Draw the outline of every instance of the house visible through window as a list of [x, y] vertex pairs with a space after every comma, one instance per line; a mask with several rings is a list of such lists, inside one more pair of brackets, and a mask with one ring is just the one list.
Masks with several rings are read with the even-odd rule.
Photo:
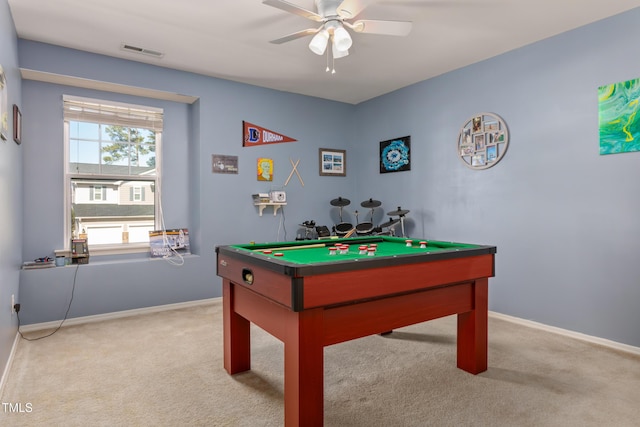
[[90, 196], [90, 200], [96, 201], [105, 200], [106, 200], [106, 187], [105, 187], [101, 185], [96, 185], [91, 188]]
[[69, 239], [87, 236], [90, 247], [94, 249], [100, 245], [111, 249], [133, 244], [149, 244], [149, 231], [159, 228], [158, 217], [159, 184], [160, 180], [159, 159], [163, 115], [161, 109], [64, 96], [66, 163], [66, 180], [69, 190], [66, 200], [66, 221], [65, 232]]
[[143, 200], [142, 197], [143, 187], [132, 187], [131, 190], [132, 197], [132, 201], [136, 201], [138, 202]]

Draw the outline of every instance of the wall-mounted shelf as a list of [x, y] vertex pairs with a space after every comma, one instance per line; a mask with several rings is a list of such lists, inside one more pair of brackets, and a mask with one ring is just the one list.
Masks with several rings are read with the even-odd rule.
[[255, 203], [254, 201], [254, 206], [258, 206], [259, 210], [259, 216], [263, 216], [263, 210], [268, 206], [273, 206], [274, 212], [274, 216], [276, 216], [278, 209], [282, 206], [284, 206], [288, 203], [284, 202], [278, 203], [273, 202]]

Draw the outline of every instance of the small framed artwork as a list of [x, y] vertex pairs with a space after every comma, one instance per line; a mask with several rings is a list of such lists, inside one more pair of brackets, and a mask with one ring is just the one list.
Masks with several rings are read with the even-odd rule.
[[319, 172], [320, 176], [346, 176], [346, 150], [323, 148], [319, 148]]
[[238, 156], [224, 155], [216, 154], [212, 154], [212, 173], [229, 174], [238, 174]]
[[257, 181], [273, 181], [273, 160], [269, 158], [258, 158], [257, 163]]
[[16, 144], [21, 144], [22, 124], [22, 116], [18, 106], [14, 104], [13, 107], [13, 138]]
[[404, 171], [409, 171], [411, 167], [410, 160], [410, 136], [404, 136], [406, 137], [397, 138], [390, 140], [380, 142], [380, 173], [386, 173]]

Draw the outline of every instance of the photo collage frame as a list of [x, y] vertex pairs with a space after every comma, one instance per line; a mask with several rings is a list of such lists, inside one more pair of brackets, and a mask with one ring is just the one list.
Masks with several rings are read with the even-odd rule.
[[467, 121], [460, 130], [459, 136], [457, 144], [458, 156], [463, 162], [467, 166], [473, 169], [486, 169], [492, 167], [500, 161], [506, 152], [509, 140], [508, 130], [506, 125], [502, 118], [495, 114], [491, 113], [482, 113], [474, 116]]

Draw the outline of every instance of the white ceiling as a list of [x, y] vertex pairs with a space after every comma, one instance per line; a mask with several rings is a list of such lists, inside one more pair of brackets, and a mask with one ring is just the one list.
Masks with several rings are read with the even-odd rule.
[[[318, 27], [317, 23], [263, 4], [258, 0], [8, 0], [18, 37], [62, 46], [255, 85], [354, 104], [569, 30], [640, 6], [640, 0], [379, 0], [365, 9], [357, 18], [413, 21], [413, 28], [408, 37], [399, 37], [351, 33], [354, 43], [349, 56], [335, 61], [336, 74], [325, 73], [326, 56], [317, 56], [308, 49], [309, 37], [278, 45], [269, 41], [303, 29]], [[128, 52], [121, 49], [123, 43], [164, 53], [161, 58]], [[303, 8], [315, 11], [314, 0], [287, 0]]]

